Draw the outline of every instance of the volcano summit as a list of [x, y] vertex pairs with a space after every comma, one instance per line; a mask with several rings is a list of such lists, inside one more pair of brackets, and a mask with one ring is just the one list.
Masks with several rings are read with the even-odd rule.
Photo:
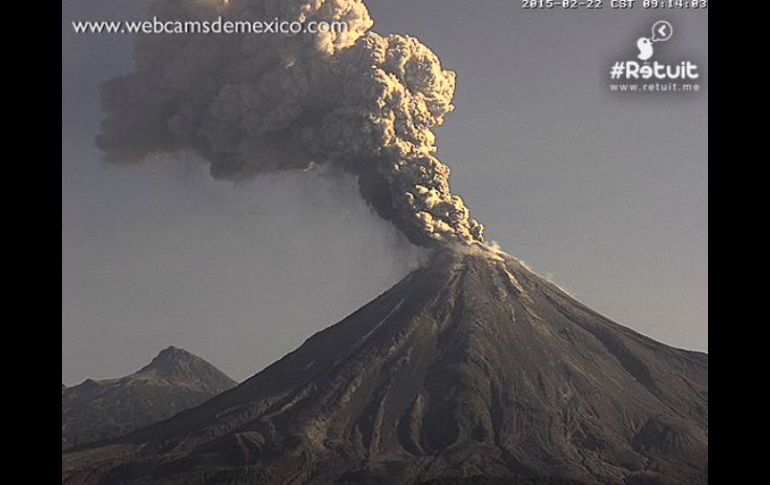
[[63, 455], [63, 483], [259, 484], [348, 483], [662, 483], [707, 483], [708, 355], [672, 348], [631, 331], [594, 312], [511, 257], [477, 249], [439, 250], [428, 263], [349, 317], [309, 338], [301, 347], [237, 387], [170, 419], [95, 448], [80, 449]]

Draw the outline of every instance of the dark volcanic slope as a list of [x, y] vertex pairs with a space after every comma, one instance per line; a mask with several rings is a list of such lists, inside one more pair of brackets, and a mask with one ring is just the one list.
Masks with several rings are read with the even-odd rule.
[[102, 381], [87, 380], [79, 385], [67, 388], [62, 385], [62, 449], [69, 447], [119, 436], [167, 418], [181, 411], [198, 405], [219, 393], [234, 387], [237, 383], [206, 361], [184, 350], [170, 347], [159, 353], [150, 364], [134, 374], [122, 378]]
[[63, 478], [68, 483], [372, 483], [493, 484], [502, 483], [704, 483], [707, 475], [707, 355], [670, 348], [612, 322], [590, 310], [510, 257], [500, 262], [478, 254], [445, 252], [348, 318], [308, 339], [300, 348], [236, 388], [174, 418], [139, 431], [110, 445], [64, 455]]

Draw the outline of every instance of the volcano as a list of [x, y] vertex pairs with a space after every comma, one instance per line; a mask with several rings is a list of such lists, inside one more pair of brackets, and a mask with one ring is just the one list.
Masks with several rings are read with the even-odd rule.
[[397, 484], [558, 483], [695, 484], [708, 482], [708, 355], [672, 348], [615, 323], [588, 308], [510, 256], [477, 249], [439, 251], [424, 266], [339, 323], [312, 336], [301, 347], [238, 386], [168, 420], [94, 447], [64, 453], [62, 475], [63, 483], [262, 484]]
[[237, 383], [211, 364], [185, 350], [171, 346], [161, 351], [148, 365], [126, 377], [97, 381], [89, 378], [77, 386], [69, 387], [62, 386], [62, 449], [119, 436], [170, 417], [181, 411], [198, 405], [224, 391], [234, 387]]

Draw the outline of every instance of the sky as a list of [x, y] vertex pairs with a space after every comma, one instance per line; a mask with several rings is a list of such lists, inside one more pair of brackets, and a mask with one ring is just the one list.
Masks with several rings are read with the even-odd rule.
[[[445, 68], [457, 71], [456, 109], [437, 132], [440, 158], [452, 168], [452, 186], [503, 249], [568, 290], [576, 298], [619, 323], [674, 347], [708, 351], [708, 204], [708, 29], [706, 12], [594, 11], [526, 11], [513, 0], [368, 0], [376, 32], [415, 35], [440, 57]], [[357, 195], [353, 179], [328, 175], [319, 181], [298, 173], [272, 175], [237, 184], [211, 180], [205, 164], [190, 154], [132, 166], [105, 165], [93, 143], [100, 123], [99, 84], [131, 70], [131, 35], [75, 35], [69, 23], [74, 20], [145, 19], [147, 0], [69, 0], [62, 7], [62, 382], [69, 385], [91, 378], [117, 377], [137, 370], [170, 344], [195, 352], [239, 381], [251, 376], [301, 344], [316, 331], [332, 325], [389, 288], [418, 264], [425, 252], [408, 244], [394, 228], [375, 217]], [[696, 95], [624, 95], [609, 93], [605, 81], [611, 61], [633, 58], [635, 40], [661, 18], [671, 21], [675, 34], [664, 47], [701, 65], [703, 90]]]

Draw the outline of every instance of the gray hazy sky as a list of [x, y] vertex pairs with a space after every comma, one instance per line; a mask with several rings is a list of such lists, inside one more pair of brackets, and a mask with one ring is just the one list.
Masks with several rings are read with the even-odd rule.
[[[604, 83], [610, 61], [631, 58], [634, 41], [658, 18], [670, 19], [676, 31], [666, 47], [707, 67], [708, 33], [706, 12], [591, 11], [521, 11], [519, 0], [368, 0], [377, 32], [416, 35], [441, 57], [444, 67], [458, 72], [456, 110], [438, 132], [440, 158], [453, 168], [452, 185], [487, 229], [489, 237], [595, 309], [620, 323], [670, 345], [707, 351], [707, 89], [694, 96], [610, 96]], [[131, 36], [78, 36], [71, 32], [70, 20], [142, 19], [146, 12], [147, 0], [69, 0], [63, 3], [62, 141], [63, 203], [62, 379], [65, 384], [126, 374], [137, 369], [171, 343], [199, 354], [238, 380], [246, 378], [290, 351], [316, 331], [340, 320], [399, 280], [420, 259], [420, 252], [406, 244], [393, 228], [371, 215], [348, 178], [325, 177], [319, 182], [299, 173], [268, 176], [240, 186], [209, 179], [204, 163], [191, 158], [129, 167], [105, 166], [93, 143], [99, 124], [98, 84], [131, 69]]]

